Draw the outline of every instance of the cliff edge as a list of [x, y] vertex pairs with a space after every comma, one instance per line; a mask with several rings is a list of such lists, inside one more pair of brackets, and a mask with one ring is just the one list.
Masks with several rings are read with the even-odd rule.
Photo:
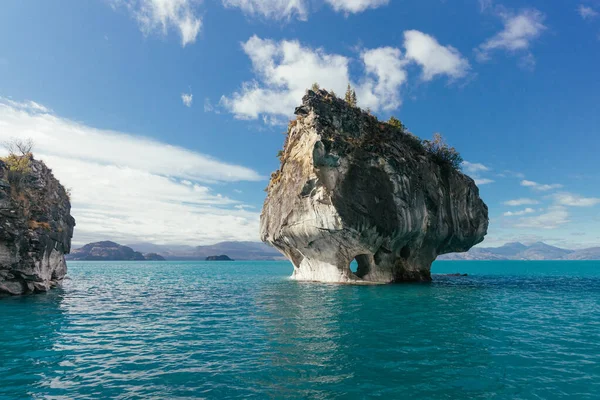
[[45, 292], [62, 281], [67, 271], [64, 254], [69, 253], [75, 220], [70, 214], [71, 205], [68, 194], [44, 163], [34, 159], [30, 152], [21, 156], [12, 155], [0, 161], [0, 294], [16, 295], [35, 292]]
[[[419, 139], [406, 131], [403, 126], [383, 122], [323, 90], [309, 91], [295, 112], [297, 118], [290, 123], [283, 150], [280, 154], [281, 168], [271, 176], [261, 217], [261, 238], [284, 254], [294, 265], [293, 278], [298, 280], [345, 283], [386, 283], [408, 281], [427, 281], [431, 279], [430, 266], [438, 255], [453, 252], [464, 252], [483, 240], [488, 228], [488, 208], [479, 196], [479, 191], [473, 180], [435, 153], [428, 150]], [[353, 273], [349, 265], [356, 258], [358, 269]]]

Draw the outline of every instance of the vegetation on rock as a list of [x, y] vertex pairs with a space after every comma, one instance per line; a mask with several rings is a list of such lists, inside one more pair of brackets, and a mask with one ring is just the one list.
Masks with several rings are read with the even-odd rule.
[[433, 140], [424, 140], [423, 145], [426, 151], [433, 156], [436, 161], [440, 164], [450, 166], [455, 169], [459, 170], [463, 161], [463, 159], [459, 153], [454, 147], [450, 147], [444, 140], [441, 134], [435, 132]]
[[357, 98], [355, 90], [353, 89], [352, 88], [350, 84], [348, 84], [347, 89], [345, 96], [345, 101], [352, 107], [357, 107]]

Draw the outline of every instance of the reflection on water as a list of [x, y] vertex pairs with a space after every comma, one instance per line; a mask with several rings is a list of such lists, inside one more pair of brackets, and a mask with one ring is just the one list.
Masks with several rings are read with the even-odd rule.
[[285, 263], [207, 263], [77, 263], [69, 266], [71, 279], [64, 288], [45, 295], [1, 299], [2, 331], [0, 338], [0, 398], [128, 398], [323, 398], [460, 398], [596, 398], [600, 390], [600, 264], [462, 263], [436, 264], [437, 272], [467, 272], [472, 276], [456, 278], [438, 276], [434, 283], [384, 286], [349, 286], [306, 284], [287, 280], [291, 268]]

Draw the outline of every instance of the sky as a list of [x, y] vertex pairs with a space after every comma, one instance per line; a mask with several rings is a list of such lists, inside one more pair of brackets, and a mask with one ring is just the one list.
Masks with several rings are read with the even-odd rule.
[[356, 88], [359, 106], [369, 109], [382, 120], [396, 115], [415, 134], [426, 139], [439, 131], [464, 157], [463, 171], [475, 179], [490, 213], [490, 231], [481, 246], [497, 246], [509, 241], [542, 242], [572, 248], [600, 246], [600, 172], [597, 166], [600, 139], [600, 0], [515, 1], [469, 0], [79, 0], [41, 1], [3, 0], [0, 15], [0, 139], [33, 138], [36, 157], [45, 161], [72, 194], [72, 213], [77, 222], [73, 244], [109, 239], [125, 244], [140, 243], [204, 245], [226, 240], [258, 240], [259, 217], [270, 173], [278, 168], [277, 151], [282, 147], [286, 126], [307, 87], [314, 82], [341, 95], [349, 82]]

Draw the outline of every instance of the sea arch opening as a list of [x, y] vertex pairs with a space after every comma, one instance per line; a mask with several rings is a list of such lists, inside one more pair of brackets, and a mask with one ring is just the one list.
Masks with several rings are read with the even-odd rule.
[[349, 268], [352, 273], [358, 277], [361, 278], [368, 274], [370, 267], [370, 261], [372, 257], [367, 254], [360, 254], [355, 257], [350, 263]]

